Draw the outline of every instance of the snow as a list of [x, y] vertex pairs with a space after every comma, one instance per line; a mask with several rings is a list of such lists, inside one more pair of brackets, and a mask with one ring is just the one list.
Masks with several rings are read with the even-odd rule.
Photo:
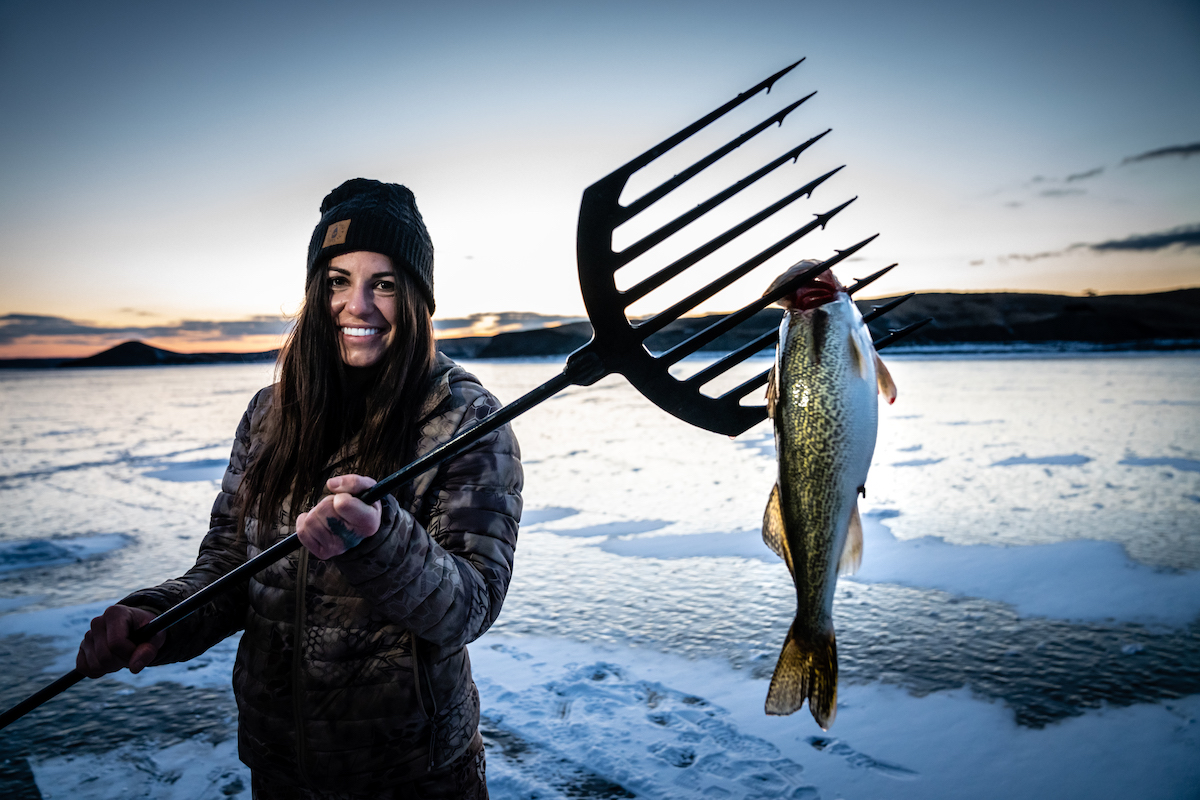
[[131, 540], [127, 537], [116, 533], [100, 535], [53, 539], [27, 539], [0, 541], [0, 573], [27, 568], [52, 566], [90, 559], [125, 546]]
[[[1179, 797], [1200, 783], [1199, 697], [1169, 703], [1100, 710], [1037, 730], [1018, 727], [1003, 705], [975, 699], [962, 690], [916, 698], [897, 688], [882, 685], [842, 686], [837, 719], [830, 734], [821, 732], [804, 711], [790, 717], [768, 717], [761, 711], [768, 681], [751, 679], [718, 662], [695, 662], [632, 648], [602, 649], [550, 640], [486, 637], [471, 650], [485, 710], [518, 736], [591, 767], [638, 796], [917, 798], [970, 796], [976, 798], [1049, 797]], [[524, 779], [490, 757], [489, 774], [494, 797], [531, 796], [503, 791]]]
[[159, 468], [144, 472], [144, 476], [162, 480], [176, 482], [209, 481], [221, 481], [229, 462], [228, 457], [222, 458], [206, 459], [162, 464]]
[[[761, 711], [767, 685], [718, 661], [694, 661], [635, 647], [599, 647], [554, 639], [520, 638], [488, 634], [470, 648], [483, 706], [490, 794], [496, 800], [590, 796], [688, 797], [893, 798], [1007, 798], [1187, 797], [1200, 782], [1200, 697], [1120, 708], [1103, 708], [1038, 729], [1019, 727], [1005, 707], [958, 690], [917, 697], [887, 684], [845, 685], [840, 689], [837, 719], [830, 733], [819, 730], [804, 710], [790, 717], [768, 717]], [[30, 765], [43, 797], [104, 800], [137, 796], [166, 800], [223, 796], [249, 798], [249, 780], [231, 739], [215, 744], [198, 737], [159, 751], [127, 745], [102, 755], [64, 755], [32, 761]], [[40, 617], [40, 627], [55, 629], [52, 615]], [[231, 655], [221, 658], [227, 679]]]
[[249, 799], [250, 795], [250, 772], [238, 761], [236, 740], [230, 739], [214, 745], [199, 738], [156, 751], [132, 746], [124, 746], [102, 755], [87, 754], [62, 756], [35, 762], [30, 765], [43, 800], [99, 800], [103, 798], [153, 798], [157, 800], [208, 800], [221, 797]]
[[[74, 669], [76, 653], [81, 636], [89, 629], [91, 619], [103, 613], [104, 609], [120, 598], [76, 606], [10, 614], [0, 617], [0, 637], [18, 634], [51, 637], [62, 649], [58, 658], [45, 665], [44, 672], [57, 675]], [[239, 634], [223, 641], [200, 656], [185, 663], [165, 665], [144, 670], [136, 676], [124, 670], [107, 678], [122, 681], [134, 687], [166, 682], [189, 686], [225, 687], [229, 685], [233, 661], [240, 638]]]
[[1030, 457], [1023, 454], [1020, 456], [1012, 457], [992, 463], [992, 466], [1037, 465], [1060, 466], [1080, 466], [1093, 460], [1089, 457], [1079, 454], [1071, 454]]
[[1163, 466], [1182, 471], [1195, 472], [1200, 472], [1200, 461], [1194, 459], [1176, 458], [1140, 458], [1132, 455], [1128, 455], [1118, 463], [1131, 466]]
[[[1038, 729], [1019, 726], [1007, 706], [960, 689], [917, 697], [897, 687], [878, 683], [841, 685], [836, 722], [829, 732], [820, 731], [804, 709], [789, 718], [769, 717], [761, 710], [768, 683], [722, 661], [695, 661], [631, 645], [595, 645], [557, 639], [488, 634], [471, 647], [473, 669], [481, 694], [491, 796], [497, 800], [586, 796], [692, 797], [887, 798], [1008, 798], [1183, 797], [1200, 783], [1200, 695], [1157, 704], [1099, 708]], [[1075, 541], [1028, 547], [953, 546], [933, 537], [900, 542], [882, 522], [895, 512], [864, 515], [866, 561], [854, 580], [928, 587], [1011, 603], [1023, 614], [1079, 619], [1120, 618], [1184, 626], [1200, 613], [1200, 573], [1163, 572], [1132, 562], [1115, 542]], [[249, 797], [249, 777], [231, 739], [215, 743], [200, 737], [166, 748], [126, 745], [104, 754], [61, 755], [29, 762], [42, 796], [103, 800], [135, 796], [155, 798]], [[658, 533], [658, 520], [567, 527], [561, 534], [618, 555], [641, 558], [721, 557], [775, 559], [755, 531], [674, 535]], [[63, 650], [60, 658], [47, 666], [47, 679], [71, 668], [79, 634], [105, 602], [0, 616], [0, 636], [22, 633], [54, 637]], [[227, 686], [237, 643], [235, 636], [192, 662], [109, 677], [135, 687], [165, 681], [192, 686]], [[531, 511], [537, 526], [588, 521], [589, 515], [558, 507]]]
[[[723, 659], [689, 660], [667, 637], [629, 642], [581, 634], [634, 587], [687, 626], [693, 623], [664, 585], [635, 581], [697, 568], [715, 576], [767, 573], [758, 562], [778, 564], [756, 528], [774, 472], [773, 437], [766, 426], [730, 442], [675, 424], [617, 380], [568, 391], [520, 421], [528, 482], [516, 576], [526, 579], [525, 606], [552, 618], [572, 593], [596, 598], [595, 612], [543, 639], [516, 635], [539, 625], [501, 627], [470, 647], [481, 695], [492, 798], [642, 797], [951, 798], [1195, 798], [1200, 784], [1200, 695], [1118, 707], [1077, 704], [1079, 714], [1036, 728], [1018, 724], [1013, 705], [963, 688], [918, 695], [892, 682], [841, 683], [836, 723], [823, 733], [805, 710], [781, 719], [762, 713], [767, 682]], [[892, 360], [903, 398], [883, 425], [864, 516], [865, 554], [861, 570], [842, 585], [891, 584], [1007, 603], [1019, 616], [1169, 626], [1172, 639], [1194, 641], [1200, 609], [1200, 549], [1195, 540], [1200, 454], [1195, 448], [1195, 357], [941, 362], [924, 356]], [[170, 576], [195, 553], [196, 519], [204, 519], [224, 468], [230, 431], [252, 390], [270, 377], [248, 369], [202, 372], [225, 382], [198, 412], [192, 372], [163, 370], [128, 391], [157, 392], [178, 378], [182, 405], [156, 403], [148, 423], [136, 404], [81, 390], [82, 411], [21, 424], [46, 426], [53, 480], [10, 466], [10, 512], [0, 538], [0, 581], [21, 596], [0, 597], [0, 638], [21, 633], [49, 637], [60, 653], [43, 666], [46, 683], [72, 668], [80, 634], [108, 602], [154, 575]], [[29, 765], [44, 798], [250, 798], [249, 779], [226, 725], [225, 738], [89, 746], [33, 756]], [[138, 689], [163, 682], [228, 692], [237, 636], [190, 662], [105, 678], [110, 703], [139, 700]], [[557, 372], [557, 360], [545, 370], [483, 365], [485, 382], [510, 398]], [[1172, 668], [1134, 635], [1106, 629], [1105, 645], [1154, 670]], [[102, 406], [110, 427], [88, 433], [77, 420], [98, 419]], [[728, 607], [755, 608], [752, 585]], [[1097, 671], [1097, 685], [1138, 673]], [[984, 663], [1005, 681], [1006, 660]], [[27, 539], [37, 529], [76, 535]], [[139, 442], [124, 456], [108, 443]]]
[[898, 541], [874, 514], [864, 517], [864, 559], [861, 569], [850, 580], [939, 589], [956, 594], [995, 600], [1013, 605], [1021, 615], [1085, 621], [1114, 620], [1183, 627], [1200, 617], [1200, 571], [1164, 571], [1131, 560], [1118, 542], [1079, 540], [1024, 546], [952, 545], [935, 536]]
[[[864, 560], [859, 572], [842, 580], [936, 589], [959, 595], [1000, 601], [1014, 606], [1021, 615], [1083, 621], [1114, 620], [1183, 627], [1200, 616], [1200, 571], [1163, 571], [1131, 560], [1119, 544], [1105, 541], [1079, 540], [1020, 547], [950, 544], [937, 537], [897, 540], [880, 520], [896, 516], [896, 511], [864, 514]], [[666, 559], [697, 557], [739, 557], [775, 561], [779, 558], [763, 544], [758, 530], [720, 533], [611, 537], [595, 544], [604, 551], [623, 556]], [[606, 532], [602, 527], [573, 529], [569, 534], [580, 537]]]

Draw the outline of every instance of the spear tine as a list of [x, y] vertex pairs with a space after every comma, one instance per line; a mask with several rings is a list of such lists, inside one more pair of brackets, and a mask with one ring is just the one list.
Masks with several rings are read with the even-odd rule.
[[[815, 219], [790, 234], [674, 305], [639, 324], [636, 329], [643, 338], [647, 338], [715, 294], [818, 227], [823, 228], [832, 217], [851, 203], [853, 199], [823, 214], [814, 215]], [[646, 291], [645, 287], [686, 260], [690, 266], [696, 253], [706, 249], [706, 245], [638, 285], [629, 291], [628, 295]], [[679, 268], [672, 276], [683, 270]]]
[[882, 306], [873, 306], [871, 311], [863, 318], [864, 323], [868, 323], [876, 319], [894, 309], [917, 294], [913, 292], [898, 298]]
[[[704, 257], [804, 196], [811, 198], [813, 191], [845, 166], [830, 171], [789, 194], [728, 230], [625, 292], [626, 306], [630, 305]], [[733, 195], [783, 161], [777, 161], [676, 218], [652, 233], [633, 243], [617, 254], [617, 267], [623, 266], [695, 220]], [[848, 202], [826, 214], [821, 223], [822, 229], [829, 218], [853, 201]]]
[[802, 58], [748, 90], [737, 95], [734, 99], [685, 128], [629, 162], [612, 173], [609, 177], [619, 174], [630, 175], [656, 159], [663, 154], [725, 114], [764, 90], [769, 93], [777, 81], [806, 59]]
[[857, 280], [847, 291], [851, 295], [873, 282], [897, 266], [897, 263], [894, 263], [865, 278]]
[[[623, 219], [627, 219], [641, 212], [717, 161], [774, 124], [782, 126], [785, 116], [817, 93], [813, 92], [773, 115], [725, 145], [719, 148], [637, 199], [626, 206], [621, 215]], [[795, 162], [799, 155], [806, 148], [829, 132], [829, 129], [787, 155]], [[788, 160], [784, 157], [780, 163]]]
[[731, 398], [740, 400], [754, 390], [766, 385], [770, 374], [770, 368], [761, 372], [753, 378], [734, 388], [722, 395], [721, 399]]
[[879, 339], [873, 342], [876, 350], [882, 349], [913, 333], [933, 321], [932, 316], [907, 326], [901, 329], [892, 331]]
[[730, 314], [663, 353], [655, 358], [660, 364], [673, 365], [681, 359], [695, 352], [724, 333], [743, 323], [753, 315], [785, 295], [816, 278], [821, 273], [854, 254], [880, 235], [875, 234], [844, 250], [835, 250], [836, 255], [814, 266], [785, 282], [735, 313]]
[[768, 331], [707, 367], [689, 378], [688, 383], [697, 386], [702, 386], [714, 377], [723, 373], [733, 366], [775, 344], [779, 333], [774, 329]]

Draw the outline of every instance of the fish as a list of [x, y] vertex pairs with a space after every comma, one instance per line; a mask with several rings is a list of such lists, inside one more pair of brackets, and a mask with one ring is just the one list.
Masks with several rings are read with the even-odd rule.
[[[780, 324], [776, 359], [768, 379], [766, 407], [774, 425], [778, 472], [763, 518], [763, 540], [785, 561], [797, 590], [797, 610], [778, 659], [764, 705], [767, 715], [791, 715], [807, 701], [816, 724], [827, 731], [836, 715], [838, 665], [832, 607], [837, 575], [856, 571], [862, 556], [862, 527], [856, 500], [864, 491], [876, 440], [879, 393], [894, 403], [897, 388], [874, 347], [863, 317], [838, 279], [827, 269], [811, 283], [776, 301], [787, 310]], [[805, 260], [776, 278], [766, 293], [820, 262]]]

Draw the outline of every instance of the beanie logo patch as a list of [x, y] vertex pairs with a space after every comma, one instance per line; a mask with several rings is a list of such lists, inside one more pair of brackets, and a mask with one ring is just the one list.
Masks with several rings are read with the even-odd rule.
[[332, 223], [328, 228], [321, 249], [331, 246], [345, 243], [347, 236], [348, 230], [351, 220], [347, 219]]

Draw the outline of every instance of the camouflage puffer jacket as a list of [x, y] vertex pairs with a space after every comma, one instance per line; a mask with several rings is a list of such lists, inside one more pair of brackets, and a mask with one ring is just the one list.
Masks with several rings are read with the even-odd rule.
[[[521, 508], [522, 473], [518, 445], [509, 426], [502, 427], [458, 457], [426, 473], [385, 499], [380, 530], [346, 553], [323, 563], [302, 548], [172, 628], [156, 663], [186, 661], [244, 627], [232, 678], [239, 709], [240, 759], [273, 782], [364, 794], [423, 775], [465, 753], [479, 724], [479, 702], [465, 645], [483, 634], [498, 616], [510, 580]], [[283, 512], [268, 525], [250, 517], [243, 537], [237, 530], [234, 498], [248, 459], [258, 445], [272, 395], [269, 387], [255, 395], [238, 428], [231, 456], [196, 565], [182, 577], [130, 595], [120, 602], [159, 613], [294, 531]], [[500, 404], [469, 374], [440, 354], [431, 390], [422, 410], [418, 454], [426, 453], [471, 423], [494, 412]], [[355, 451], [347, 449], [330, 462], [330, 476], [351, 471]]]

